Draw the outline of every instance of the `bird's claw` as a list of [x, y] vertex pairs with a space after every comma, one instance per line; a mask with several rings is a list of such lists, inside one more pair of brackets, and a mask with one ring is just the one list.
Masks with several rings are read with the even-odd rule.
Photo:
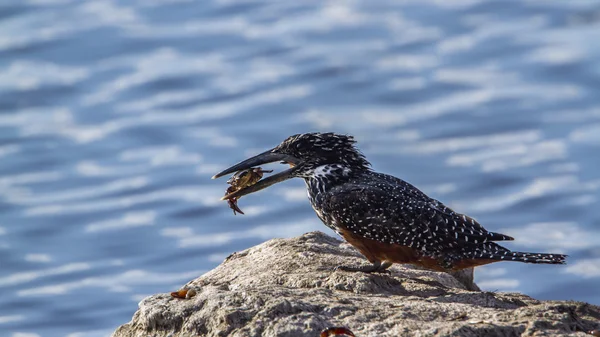
[[341, 266], [337, 266], [332, 270], [337, 271], [352, 271], [354, 270], [349, 270], [351, 267], [340, 265]]
[[390, 274], [390, 271], [386, 269], [380, 269], [379, 266], [372, 265], [354, 266], [345, 266], [341, 265], [336, 267], [335, 266], [334, 271], [358, 272], [369, 273], [379, 273]]

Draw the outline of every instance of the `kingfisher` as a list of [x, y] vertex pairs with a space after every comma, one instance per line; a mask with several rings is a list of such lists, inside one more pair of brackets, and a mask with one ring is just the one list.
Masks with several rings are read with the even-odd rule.
[[488, 231], [472, 217], [457, 212], [405, 181], [393, 176], [373, 171], [369, 162], [356, 146], [356, 142], [352, 136], [328, 132], [297, 134], [289, 137], [275, 147], [239, 163], [215, 175], [213, 179], [235, 172], [274, 162], [289, 164], [290, 168], [261, 180], [257, 183], [224, 196], [223, 200], [241, 197], [294, 177], [303, 178], [307, 187], [309, 199], [313, 209], [324, 224], [337, 233], [366, 257], [370, 264], [358, 266], [338, 266], [338, 270], [357, 272], [385, 272], [394, 263], [415, 265], [426, 269], [451, 273], [499, 261], [512, 261], [539, 264], [565, 264], [567, 255], [511, 251], [495, 242], [513, 240], [510, 236]]

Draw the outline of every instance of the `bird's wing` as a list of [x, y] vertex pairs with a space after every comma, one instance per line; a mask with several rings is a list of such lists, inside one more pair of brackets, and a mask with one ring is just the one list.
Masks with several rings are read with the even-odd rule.
[[513, 240], [512, 237], [501, 234], [490, 232], [486, 230], [474, 219], [466, 215], [458, 213], [436, 200], [431, 198], [413, 185], [403, 180], [393, 176], [379, 173], [373, 173], [382, 183], [381, 186], [384, 190], [390, 190], [393, 192], [403, 194], [406, 199], [419, 200], [430, 207], [443, 214], [444, 220], [447, 220], [449, 225], [456, 227], [459, 231], [466, 230], [472, 231], [486, 237], [488, 241], [494, 241]]
[[494, 240], [498, 234], [488, 232], [484, 228], [471, 218], [454, 212], [440, 203], [430, 198], [416, 198], [412, 195], [405, 193], [390, 193], [374, 186], [346, 186], [342, 189], [331, 189], [324, 201], [324, 211], [334, 219], [336, 225], [363, 237], [378, 241], [403, 245], [430, 252], [442, 252]]
[[502, 241], [515, 240], [511, 237], [503, 234], [488, 231], [484, 228], [473, 218], [467, 215], [456, 212], [439, 201], [434, 199], [430, 199], [430, 205], [435, 211], [441, 213], [441, 217], [450, 225], [453, 231], [459, 231], [462, 233], [467, 232], [473, 235], [477, 235], [482, 236], [485, 240], [483, 241]]

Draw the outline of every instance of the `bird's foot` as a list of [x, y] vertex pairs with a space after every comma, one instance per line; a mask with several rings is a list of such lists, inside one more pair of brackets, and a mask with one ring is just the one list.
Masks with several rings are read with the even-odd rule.
[[338, 271], [357, 272], [372, 273], [377, 271], [378, 269], [379, 268], [373, 265], [352, 266], [348, 266], [340, 265], [342, 266], [338, 266], [333, 270]]
[[389, 267], [381, 264], [370, 264], [372, 265], [352, 266], [339, 266], [335, 267], [334, 271], [360, 272], [367, 273], [381, 273], [390, 274], [390, 271], [386, 269]]

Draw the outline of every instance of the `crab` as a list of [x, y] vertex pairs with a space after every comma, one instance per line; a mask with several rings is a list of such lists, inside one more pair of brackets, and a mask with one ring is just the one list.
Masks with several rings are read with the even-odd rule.
[[235, 173], [227, 182], [230, 186], [226, 191], [225, 197], [228, 202], [229, 207], [233, 210], [234, 216], [238, 213], [243, 214], [245, 213], [239, 208], [237, 204], [239, 197], [226, 197], [229, 195], [242, 189], [255, 184], [262, 178], [264, 173], [271, 173], [273, 170], [264, 170], [260, 167], [256, 167], [245, 170], [242, 170]]

